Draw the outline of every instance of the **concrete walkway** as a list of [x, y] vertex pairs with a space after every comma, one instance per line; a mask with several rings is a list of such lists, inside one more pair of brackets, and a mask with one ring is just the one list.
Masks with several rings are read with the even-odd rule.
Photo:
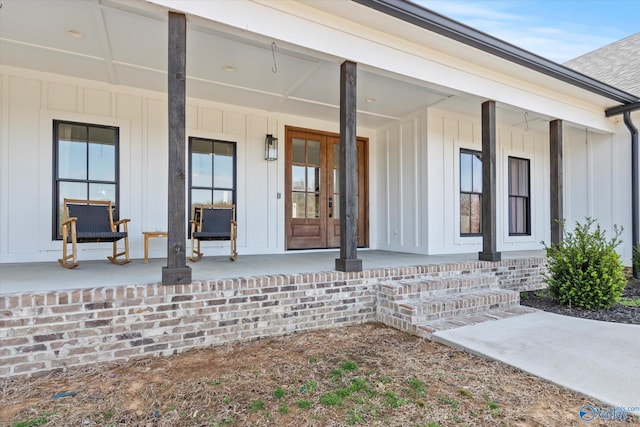
[[[640, 416], [640, 326], [582, 319], [540, 311], [534, 313], [437, 332], [433, 336], [434, 340], [512, 365], [522, 370], [598, 400], [614, 408], [619, 407], [634, 408], [628, 412]], [[581, 408], [566, 408], [577, 411]]]

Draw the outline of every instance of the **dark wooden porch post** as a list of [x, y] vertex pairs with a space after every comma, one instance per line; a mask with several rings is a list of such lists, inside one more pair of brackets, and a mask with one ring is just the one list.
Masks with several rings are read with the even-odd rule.
[[561, 221], [564, 219], [563, 214], [563, 131], [562, 120], [555, 120], [550, 121], [550, 197], [551, 245], [559, 244], [563, 238], [563, 225]]
[[482, 175], [482, 219], [483, 251], [479, 253], [479, 260], [486, 261], [501, 261], [501, 253], [497, 252], [496, 221], [496, 112], [495, 101], [487, 101], [482, 104]]
[[340, 83], [340, 175], [339, 183], [340, 189], [340, 258], [335, 260], [335, 269], [342, 272], [362, 271], [362, 260], [357, 259], [357, 231], [358, 209], [358, 171], [356, 137], [356, 77], [357, 67], [355, 63], [346, 60], [341, 66]]
[[162, 284], [169, 285], [191, 282], [191, 268], [186, 265], [186, 254], [185, 175], [185, 147], [186, 61], [186, 18], [184, 14], [169, 12], [168, 31], [168, 198], [168, 231], [167, 266], [162, 269]]

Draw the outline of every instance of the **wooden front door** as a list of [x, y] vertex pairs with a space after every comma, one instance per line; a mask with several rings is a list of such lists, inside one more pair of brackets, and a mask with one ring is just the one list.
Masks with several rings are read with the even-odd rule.
[[[286, 158], [285, 185], [286, 192], [285, 205], [286, 244], [288, 249], [333, 248], [340, 246], [339, 144], [339, 135], [287, 127], [286, 132], [285, 154]], [[359, 138], [357, 142], [358, 150], [359, 198], [358, 246], [363, 247], [368, 244], [367, 160], [366, 139]]]

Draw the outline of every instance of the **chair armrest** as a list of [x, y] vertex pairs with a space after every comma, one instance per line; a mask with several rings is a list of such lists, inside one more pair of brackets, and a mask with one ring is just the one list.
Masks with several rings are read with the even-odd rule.
[[128, 222], [130, 222], [130, 219], [123, 219], [113, 223], [112, 227], [112, 231], [115, 232], [119, 230], [119, 226], [122, 225], [123, 225], [123, 231], [128, 233]]
[[68, 224], [77, 222], [77, 217], [72, 217], [68, 218], [61, 223], [61, 225], [66, 225]]

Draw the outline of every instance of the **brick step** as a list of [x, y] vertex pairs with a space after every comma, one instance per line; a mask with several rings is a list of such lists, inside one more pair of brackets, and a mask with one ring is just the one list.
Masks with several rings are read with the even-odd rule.
[[482, 289], [471, 292], [457, 293], [450, 293], [443, 296], [433, 297], [426, 295], [419, 299], [407, 299], [403, 301], [397, 301], [397, 305], [401, 315], [410, 318], [413, 324], [416, 324], [436, 319], [446, 318], [479, 313], [487, 310], [510, 307], [519, 305], [519, 293], [515, 291], [495, 289]]
[[420, 336], [437, 341], [437, 338], [433, 336], [436, 332], [466, 326], [472, 325], [488, 321], [498, 320], [521, 315], [537, 312], [539, 310], [529, 307], [517, 305], [504, 308], [487, 310], [479, 313], [469, 314], [460, 316], [436, 319], [416, 324], [417, 329], [416, 333]]
[[435, 297], [458, 293], [492, 289], [497, 288], [497, 278], [493, 276], [455, 275], [454, 276], [436, 277], [421, 277], [384, 282], [381, 285], [381, 292], [395, 300], [416, 298]]

